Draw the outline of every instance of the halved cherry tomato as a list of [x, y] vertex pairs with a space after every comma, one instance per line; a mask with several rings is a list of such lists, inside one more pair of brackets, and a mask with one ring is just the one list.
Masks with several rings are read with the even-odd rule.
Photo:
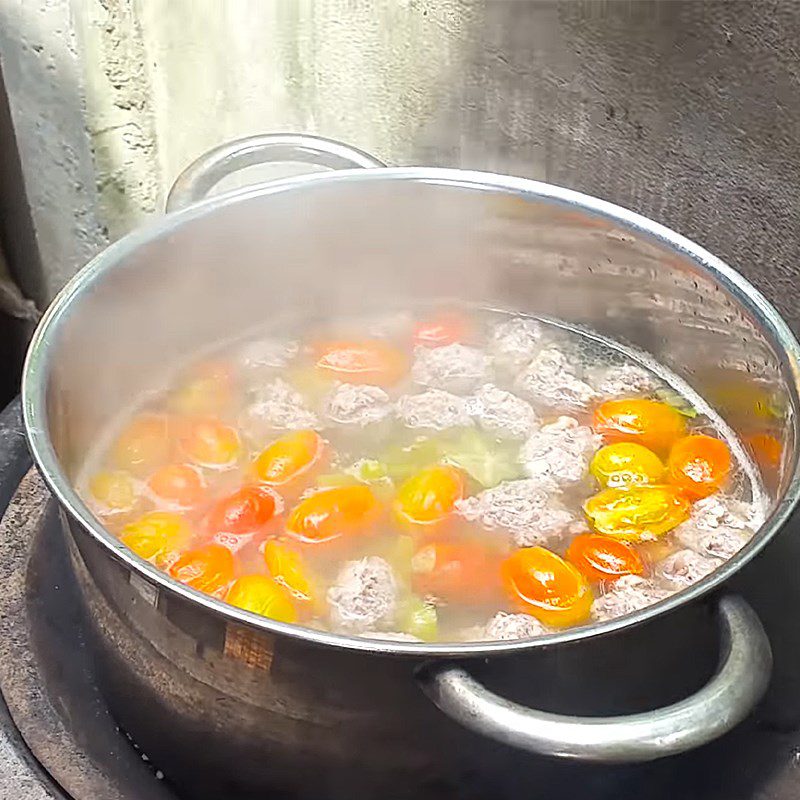
[[665, 469], [663, 463], [657, 455], [645, 447], [634, 442], [620, 442], [602, 447], [591, 460], [590, 471], [603, 487], [617, 487], [629, 485], [658, 484], [663, 478]]
[[594, 598], [589, 584], [577, 569], [554, 553], [542, 547], [531, 547], [517, 550], [502, 563], [501, 574], [503, 585], [512, 604], [521, 611], [534, 616], [546, 625], [553, 627], [567, 627], [579, 624], [588, 618]]
[[253, 472], [258, 482], [277, 487], [284, 487], [289, 484], [296, 483], [298, 479], [307, 477], [311, 469], [322, 464], [324, 449], [324, 440], [314, 431], [309, 429], [296, 431], [285, 435], [275, 441], [262, 451], [253, 464]]
[[430, 319], [418, 323], [414, 330], [414, 344], [430, 348], [434, 348], [464, 341], [468, 334], [469, 326], [467, 320], [461, 315], [454, 313], [443, 313]]
[[260, 574], [253, 574], [240, 577], [231, 587], [225, 601], [236, 607], [282, 622], [291, 623], [298, 621], [297, 613], [286, 590], [271, 578]]
[[572, 540], [566, 554], [567, 559], [591, 582], [614, 581], [626, 575], [641, 575], [644, 571], [644, 565], [638, 554], [633, 548], [621, 541], [597, 534], [581, 534]]
[[365, 340], [361, 341], [342, 341], [324, 342], [316, 347], [316, 369], [331, 377], [347, 383], [363, 383], [384, 386], [396, 383], [408, 370], [408, 359], [402, 351], [381, 340]]
[[272, 490], [264, 486], [253, 485], [243, 487], [217, 501], [206, 518], [206, 525], [213, 534], [229, 534], [235, 536], [241, 536], [255, 533], [264, 527], [273, 517], [279, 508], [276, 502], [277, 497]]
[[169, 405], [175, 411], [184, 415], [201, 416], [221, 414], [233, 401], [233, 373], [229, 365], [220, 361], [207, 361], [192, 367], [179, 387], [169, 398]]
[[624, 541], [639, 542], [655, 539], [673, 529], [688, 517], [689, 501], [680, 489], [666, 485], [607, 488], [584, 503], [584, 510], [596, 532]]
[[192, 531], [186, 520], [178, 514], [169, 512], [151, 512], [124, 527], [119, 539], [135, 553], [144, 559], [152, 562], [163, 569], [168, 568], [192, 539]]
[[425, 525], [436, 523], [444, 519], [454, 510], [456, 502], [464, 497], [464, 479], [460, 470], [448, 465], [434, 465], [424, 469], [407, 479], [400, 487], [394, 502], [395, 513], [401, 521]]
[[203, 592], [220, 598], [224, 596], [234, 576], [234, 555], [226, 548], [217, 544], [209, 544], [188, 551], [182, 554], [169, 569], [169, 575], [182, 583]]
[[165, 415], [147, 413], [134, 418], [123, 431], [115, 442], [112, 454], [114, 465], [121, 470], [128, 470], [136, 475], [141, 476], [166, 462], [170, 457], [171, 445], [169, 435], [168, 420]]
[[206, 481], [198, 468], [190, 464], [170, 464], [157, 469], [146, 482], [150, 491], [157, 499], [182, 510], [191, 508], [199, 504], [204, 498], [207, 488]]
[[412, 586], [415, 592], [424, 596], [434, 596], [446, 601], [466, 604], [483, 603], [495, 596], [500, 587], [498, 578], [500, 559], [498, 555], [476, 542], [451, 542], [439, 541], [427, 544], [417, 550], [412, 559]]
[[186, 423], [186, 427], [180, 440], [182, 451], [191, 462], [210, 469], [226, 469], [231, 467], [235, 464], [241, 453], [241, 443], [238, 434], [235, 429], [216, 418], [203, 418]]
[[731, 469], [731, 454], [728, 445], [720, 439], [700, 434], [694, 434], [679, 440], [673, 445], [668, 461], [669, 482], [681, 488], [691, 499], [700, 499], [720, 490], [727, 480]]
[[662, 402], [641, 398], [632, 398], [606, 401], [595, 410], [593, 423], [594, 431], [604, 436], [606, 443], [625, 442], [636, 442], [659, 453], [667, 452], [674, 442], [685, 434], [685, 419], [676, 409]]
[[273, 579], [290, 593], [298, 608], [310, 614], [317, 599], [315, 589], [309, 576], [309, 572], [301, 555], [289, 546], [270, 539], [264, 546], [264, 558], [268, 569]]
[[136, 501], [136, 490], [134, 482], [129, 473], [122, 471], [104, 471], [94, 474], [89, 482], [89, 490], [92, 497], [100, 507], [101, 512], [114, 513], [132, 510]]
[[783, 449], [781, 442], [774, 435], [766, 433], [754, 434], [746, 438], [746, 442], [748, 443], [759, 466], [764, 470], [775, 470], [780, 466]]
[[336, 487], [315, 492], [304, 498], [296, 505], [289, 515], [286, 525], [286, 532], [298, 541], [311, 544], [330, 542], [341, 537], [364, 531], [377, 520], [380, 514], [380, 505], [371, 489], [364, 485]]

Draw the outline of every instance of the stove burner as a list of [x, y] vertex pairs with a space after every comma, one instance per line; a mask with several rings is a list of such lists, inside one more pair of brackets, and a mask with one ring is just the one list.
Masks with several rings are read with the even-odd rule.
[[[193, 800], [169, 783], [169, 765], [152, 765], [114, 723], [97, 688], [87, 644], [84, 610], [71, 574], [56, 507], [40, 477], [32, 470], [21, 432], [18, 402], [0, 415], [0, 512], [8, 504], [0, 529], [0, 800]], [[794, 610], [800, 607], [800, 583], [796, 579], [800, 546], [790, 527], [742, 576], [737, 585], [762, 616], [775, 652], [775, 673], [770, 692], [756, 715], [724, 738], [695, 752], [649, 764], [608, 767], [540, 760], [533, 782], [530, 775], [509, 779], [495, 797], [542, 794], [600, 800], [634, 797], [641, 800], [793, 800], [800, 795], [800, 633]], [[530, 767], [531, 757], [520, 753], [520, 763]]]

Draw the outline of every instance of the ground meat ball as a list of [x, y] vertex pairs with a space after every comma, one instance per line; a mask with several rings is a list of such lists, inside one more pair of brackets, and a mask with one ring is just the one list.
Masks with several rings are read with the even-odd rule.
[[477, 521], [491, 529], [502, 529], [510, 532], [517, 547], [524, 547], [544, 544], [549, 538], [563, 533], [574, 520], [573, 515], [562, 507], [553, 493], [534, 480], [525, 479], [504, 482], [477, 495], [456, 502], [457, 511], [468, 521]]
[[667, 557], [656, 565], [656, 572], [660, 577], [674, 585], [683, 588], [700, 581], [716, 569], [722, 563], [719, 559], [709, 558], [688, 549], [684, 549]]
[[746, 529], [738, 529], [726, 527], [720, 527], [713, 530], [705, 530], [698, 527], [693, 521], [689, 520], [675, 529], [673, 536], [680, 545], [703, 555], [724, 560], [729, 559], [745, 546], [753, 536], [752, 532]]
[[239, 361], [245, 369], [280, 368], [285, 366], [296, 357], [299, 351], [299, 344], [295, 341], [268, 338], [248, 342], [239, 350]]
[[587, 380], [600, 398], [609, 399], [634, 395], [650, 394], [659, 386], [658, 382], [652, 374], [637, 364], [627, 364], [611, 365], [593, 368], [587, 371]]
[[588, 427], [580, 425], [573, 417], [559, 417], [555, 422], [544, 426], [538, 431], [532, 434], [522, 447], [520, 457], [527, 474], [544, 485], [564, 486], [581, 481], [587, 473], [590, 459], [595, 451], [600, 445], [601, 439]]
[[514, 438], [523, 438], [531, 434], [537, 425], [537, 418], [530, 404], [524, 400], [491, 384], [485, 384], [468, 400], [470, 414], [475, 417], [482, 428], [503, 437]]
[[535, 618], [529, 615], [520, 613], [514, 614], [499, 612], [486, 623], [484, 635], [487, 640], [511, 640], [537, 637], [547, 633], [545, 626]]
[[655, 585], [652, 581], [639, 576], [631, 575], [620, 578], [609, 586], [604, 594], [594, 601], [591, 612], [594, 620], [601, 621], [606, 621], [627, 615], [658, 602], [669, 596], [671, 592]]
[[373, 639], [387, 641], [410, 642], [421, 643], [423, 640], [410, 634], [399, 632], [385, 632], [368, 631], [358, 635], [363, 638]]
[[416, 383], [433, 388], [459, 393], [471, 392], [488, 379], [492, 360], [481, 350], [456, 343], [432, 349], [419, 346], [415, 351], [415, 358], [412, 368], [412, 378]]
[[324, 414], [332, 421], [340, 424], [353, 425], [362, 427], [384, 419], [392, 413], [392, 405], [386, 392], [377, 386], [352, 384], [343, 383], [338, 386], [326, 397], [324, 405]]
[[296, 430], [321, 427], [315, 412], [306, 407], [303, 396], [282, 379], [277, 378], [261, 387], [254, 402], [247, 407], [240, 418], [240, 427], [247, 438], [259, 442], [268, 437], [277, 430]]
[[388, 562], [381, 558], [373, 556], [356, 561], [347, 562], [338, 575], [335, 584], [327, 591], [327, 601], [330, 608], [330, 620], [333, 630], [350, 633], [361, 633], [390, 628], [394, 624], [397, 600], [397, 587], [393, 572]]
[[499, 323], [493, 327], [488, 348], [491, 354], [501, 361], [509, 366], [520, 367], [531, 361], [534, 357], [543, 347], [545, 338], [544, 329], [540, 322], [530, 318], [516, 317]]
[[691, 520], [698, 529], [709, 531], [724, 528], [753, 531], [760, 525], [761, 515], [753, 505], [721, 494], [714, 494], [696, 502], [693, 506], [691, 512]]
[[398, 415], [405, 425], [411, 428], [425, 428], [435, 430], [444, 430], [449, 428], [473, 425], [467, 402], [464, 398], [438, 389], [433, 389], [419, 394], [402, 396], [397, 402], [396, 409]]
[[586, 410], [596, 397], [595, 390], [579, 378], [564, 353], [555, 347], [549, 347], [540, 352], [517, 377], [515, 383], [518, 390], [530, 398], [534, 405], [564, 411], [577, 412]]

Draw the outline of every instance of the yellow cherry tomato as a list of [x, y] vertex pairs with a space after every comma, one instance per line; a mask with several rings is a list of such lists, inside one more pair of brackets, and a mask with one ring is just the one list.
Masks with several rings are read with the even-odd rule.
[[116, 467], [121, 470], [127, 470], [138, 476], [145, 475], [166, 462], [169, 458], [171, 450], [168, 420], [165, 415], [148, 413], [137, 416], [130, 422], [117, 439], [112, 449], [112, 459]]
[[667, 452], [674, 442], [685, 434], [685, 419], [675, 408], [662, 402], [641, 398], [610, 400], [603, 403], [595, 410], [593, 424], [595, 432], [602, 435], [606, 443], [625, 442], [636, 442], [659, 453]]
[[182, 550], [188, 546], [192, 537], [192, 531], [186, 520], [178, 514], [170, 512], [151, 512], [125, 526], [119, 539], [136, 554], [162, 568], [168, 568], [177, 558]]
[[148, 488], [154, 497], [162, 503], [178, 509], [188, 509], [198, 505], [205, 497], [207, 486], [201, 471], [194, 465], [177, 463], [165, 465], [154, 472], [147, 481]]
[[297, 613], [287, 591], [270, 577], [258, 574], [251, 574], [240, 577], [231, 587], [225, 601], [236, 607], [282, 622], [291, 623], [297, 622]]
[[237, 431], [217, 418], [210, 417], [198, 419], [186, 424], [180, 442], [183, 453], [193, 463], [211, 469], [226, 469], [232, 467], [238, 459], [241, 452], [241, 444]]
[[625, 541], [638, 542], [656, 539], [674, 528], [688, 517], [689, 502], [685, 495], [676, 487], [664, 485], [650, 486], [632, 486], [605, 489], [587, 500], [584, 505], [584, 510], [593, 527], [598, 532]]
[[172, 394], [169, 399], [169, 405], [171, 409], [183, 415], [200, 416], [220, 414], [232, 403], [234, 391], [234, 381], [231, 366], [219, 361], [209, 361], [192, 367], [184, 381]]
[[104, 471], [95, 474], [89, 481], [89, 491], [102, 512], [112, 513], [128, 511], [132, 509], [136, 500], [136, 491], [134, 482], [129, 473], [122, 471]]
[[292, 484], [305, 477], [313, 467], [320, 465], [324, 450], [324, 440], [314, 431], [309, 429], [293, 432], [285, 435], [273, 442], [259, 454], [253, 464], [253, 470], [257, 480], [270, 486], [283, 487]]
[[630, 485], [656, 484], [663, 480], [665, 466], [657, 455], [642, 445], [632, 442], [620, 442], [602, 447], [593, 457], [590, 467], [591, 473], [603, 487], [620, 487]]
[[424, 469], [409, 478], [403, 483], [398, 491], [394, 504], [395, 514], [403, 521], [425, 525], [436, 523], [444, 519], [454, 510], [456, 502], [464, 497], [464, 481], [462, 473], [456, 468], [446, 465], [434, 465]]
[[309, 614], [313, 612], [313, 608], [317, 600], [315, 590], [309, 575], [309, 571], [300, 554], [289, 546], [270, 539], [264, 546], [264, 558], [268, 569], [274, 580], [289, 592], [299, 609]]
[[554, 553], [542, 547], [531, 547], [517, 550], [501, 564], [501, 578], [506, 592], [512, 604], [521, 611], [534, 616], [546, 625], [559, 628], [576, 625], [588, 619], [594, 597], [588, 582], [576, 568]]

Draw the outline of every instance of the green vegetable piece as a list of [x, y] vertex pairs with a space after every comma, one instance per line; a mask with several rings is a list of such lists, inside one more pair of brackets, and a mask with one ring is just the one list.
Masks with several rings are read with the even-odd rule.
[[657, 399], [675, 409], [680, 414], [689, 418], [693, 418], [697, 417], [698, 413], [690, 403], [681, 395], [676, 391], [670, 387], [660, 387], [655, 393]]
[[425, 641], [436, 641], [438, 633], [438, 620], [436, 607], [416, 597], [411, 597], [404, 605], [400, 613], [400, 619], [401, 631]]
[[346, 473], [351, 475], [362, 482], [370, 483], [388, 479], [388, 471], [386, 466], [383, 462], [372, 459], [361, 459], [345, 470]]
[[317, 486], [324, 488], [332, 488], [356, 485], [360, 482], [352, 475], [344, 473], [328, 473], [319, 476], [317, 479]]
[[466, 430], [446, 449], [442, 461], [463, 470], [483, 488], [490, 488], [504, 481], [517, 479], [525, 475], [519, 460], [519, 445], [512, 442], [499, 442], [487, 435], [474, 430]]
[[426, 467], [436, 463], [441, 459], [442, 447], [439, 441], [429, 438], [421, 438], [405, 446], [393, 446], [386, 451], [380, 461], [384, 465], [387, 476], [395, 482], [401, 482]]
[[393, 539], [386, 557], [397, 577], [406, 584], [410, 584], [412, 573], [412, 561], [414, 556], [415, 544], [413, 537], [401, 535]]

